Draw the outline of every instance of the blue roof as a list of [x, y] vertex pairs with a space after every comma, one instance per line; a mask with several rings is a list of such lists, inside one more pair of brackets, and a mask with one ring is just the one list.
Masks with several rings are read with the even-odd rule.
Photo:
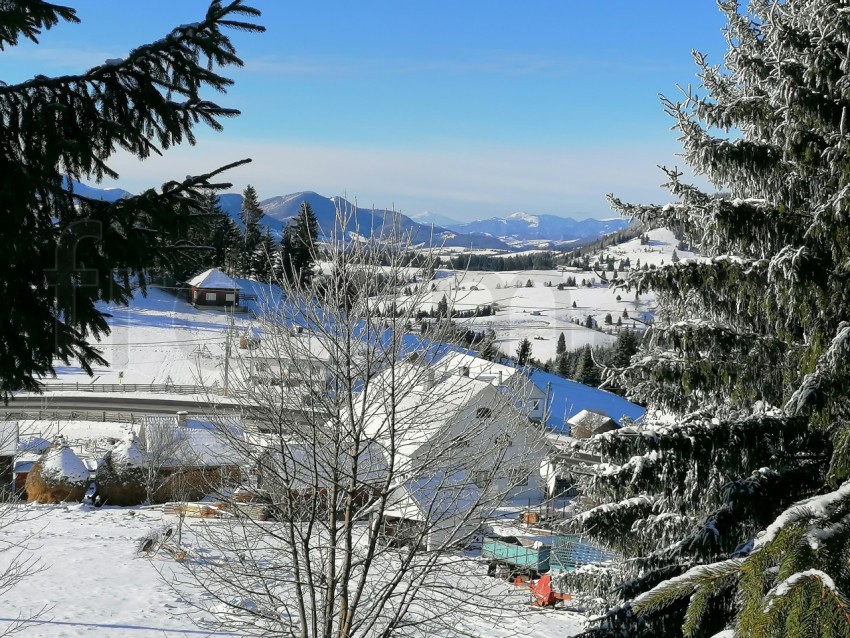
[[645, 409], [615, 394], [560, 377], [552, 373], [536, 370], [531, 373], [531, 381], [545, 392], [551, 383], [549, 402], [549, 414], [545, 425], [559, 433], [568, 434], [570, 426], [565, 422], [579, 412], [585, 409], [607, 415], [621, 425], [623, 416], [633, 420], [639, 420], [645, 413]]

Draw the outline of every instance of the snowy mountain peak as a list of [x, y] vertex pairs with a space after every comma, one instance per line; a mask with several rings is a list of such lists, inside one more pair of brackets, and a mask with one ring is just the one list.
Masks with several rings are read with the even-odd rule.
[[529, 227], [533, 227], [536, 228], [540, 226], [540, 218], [537, 216], [521, 212], [517, 212], [509, 215], [507, 219], [512, 220], [523, 221], [527, 223]]

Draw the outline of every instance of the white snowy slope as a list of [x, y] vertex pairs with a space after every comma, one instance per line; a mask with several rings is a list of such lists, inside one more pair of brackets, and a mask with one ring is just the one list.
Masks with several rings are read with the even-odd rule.
[[[0, 540], [26, 540], [41, 560], [43, 569], [30, 575], [4, 595], [0, 609], [0, 634], [19, 616], [29, 616], [46, 604], [50, 607], [35, 623], [27, 624], [18, 636], [29, 638], [73, 638], [93, 636], [144, 638], [222, 636], [238, 636], [238, 633], [215, 632], [194, 623], [209, 617], [195, 607], [209, 605], [198, 592], [183, 585], [173, 590], [163, 578], [182, 571], [180, 564], [161, 553], [151, 560], [136, 555], [138, 539], [151, 531], [176, 522], [176, 518], [156, 509], [110, 508], [95, 509], [84, 505], [21, 507], [28, 520], [0, 530]], [[579, 633], [583, 623], [581, 617], [562, 611], [531, 610], [524, 602], [531, 599], [505, 583], [505, 604], [500, 621], [469, 619], [480, 638], [514, 638], [518, 636], [570, 636]], [[467, 580], [482, 579], [482, 586], [491, 586], [493, 581], [486, 576], [486, 564], [472, 562]], [[208, 523], [188, 518], [187, 540], [191, 543], [191, 525]]]
[[[497, 345], [506, 353], [513, 354], [524, 337], [531, 341], [533, 358], [543, 361], [554, 357], [559, 335], [564, 332], [567, 350], [614, 343], [618, 318], [624, 327], [642, 329], [644, 322], [651, 318], [655, 310], [655, 299], [653, 293], [636, 297], [634, 293], [611, 287], [598, 276], [604, 271], [561, 270], [493, 271], [439, 271], [435, 287], [422, 304], [421, 309], [427, 311], [436, 308], [444, 294], [459, 312], [487, 305], [497, 307], [496, 314], [492, 316], [457, 320], [472, 329], [480, 331], [490, 328], [495, 331]], [[678, 242], [671, 231], [664, 229], [648, 231], [649, 243], [642, 246], [639, 238], [600, 250], [591, 257], [591, 263], [613, 257], [616, 265], [628, 259], [632, 268], [643, 264], [658, 266], [672, 262], [674, 250], [680, 260], [695, 258], [694, 252], [676, 250]], [[589, 329], [584, 325], [588, 317], [605, 331]], [[605, 276], [610, 280], [627, 274], [605, 271]], [[566, 281], [575, 278], [577, 285], [566, 287]], [[604, 322], [609, 313], [613, 322], [609, 325]], [[404, 302], [404, 296], [398, 298], [399, 305]]]

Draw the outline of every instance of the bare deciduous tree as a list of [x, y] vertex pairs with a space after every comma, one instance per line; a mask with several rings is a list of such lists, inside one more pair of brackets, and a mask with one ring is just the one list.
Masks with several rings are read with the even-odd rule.
[[[30, 543], [29, 536], [14, 530], [15, 526], [31, 521], [40, 514], [20, 507], [20, 502], [14, 493], [12, 482], [12, 466], [0, 468], [0, 475], [3, 482], [0, 486], [0, 599], [23, 580], [43, 569], [43, 565]], [[18, 422], [0, 421], [0, 461], [10, 463], [16, 452], [18, 441]], [[41, 604], [27, 611], [20, 611], [18, 616], [0, 629], [0, 637], [6, 637], [21, 630], [47, 612], [49, 608], [49, 604]]]
[[[440, 340], [449, 323], [435, 325], [427, 341], [410, 333], [418, 309], [431, 299], [431, 279], [435, 255], [421, 250], [418, 268], [408, 267], [410, 241], [389, 228], [378, 243], [333, 239], [311, 248], [321, 271], [307, 287], [282, 281], [283, 301], [270, 299], [235, 367], [231, 396], [240, 397], [249, 435], [233, 436], [231, 428], [221, 433], [255, 471], [254, 498], [264, 501], [270, 521], [244, 515], [248, 508], [234, 501], [234, 518], [193, 524], [194, 546], [208, 548], [203, 560], [186, 560], [185, 578], [217, 602], [218, 620], [241, 633], [269, 636], [335, 637], [419, 635], [462, 635], [473, 632], [482, 615], [498, 616], [515, 591], [501, 582], [483, 577], [484, 568], [461, 550], [477, 537], [496, 508], [511, 496], [534, 487], [542, 447], [540, 430], [523, 414], [525, 383], [510, 383], [493, 369], [460, 365], [464, 357], [440, 358], [448, 349]], [[347, 228], [347, 211], [340, 211], [339, 227]]]

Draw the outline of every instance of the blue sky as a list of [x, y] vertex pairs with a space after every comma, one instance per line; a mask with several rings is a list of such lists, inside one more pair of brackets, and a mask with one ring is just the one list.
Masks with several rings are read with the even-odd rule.
[[[677, 95], [676, 85], [697, 82], [690, 50], [698, 48], [719, 64], [724, 53], [723, 18], [713, 1], [610, 0], [606, 2], [477, 0], [413, 2], [379, 1], [354, 2], [254, 0], [267, 33], [232, 35], [246, 68], [227, 71], [237, 82], [227, 95], [212, 98], [242, 111], [240, 119], [226, 121], [223, 134], [198, 129], [198, 146], [174, 149], [161, 158], [142, 162], [116, 155], [112, 163], [122, 176], [117, 184], [131, 191], [158, 185], [169, 179], [202, 172], [245, 156], [255, 162], [228, 175], [237, 191], [252, 182], [262, 198], [309, 189], [328, 196], [342, 193], [366, 206], [394, 207], [409, 215], [427, 210], [463, 220], [509, 214], [518, 211], [581, 217], [611, 217], [604, 193], [642, 202], [667, 200], [658, 164], [683, 166], [671, 120], [663, 113], [657, 94]], [[12, 83], [40, 73], [51, 75], [80, 71], [165, 34], [172, 27], [199, 19], [207, 4], [199, 0], [139, 1], [77, 0], [74, 5], [83, 24], [59, 27], [43, 35], [40, 46], [26, 44], [0, 53], [0, 80]]]

